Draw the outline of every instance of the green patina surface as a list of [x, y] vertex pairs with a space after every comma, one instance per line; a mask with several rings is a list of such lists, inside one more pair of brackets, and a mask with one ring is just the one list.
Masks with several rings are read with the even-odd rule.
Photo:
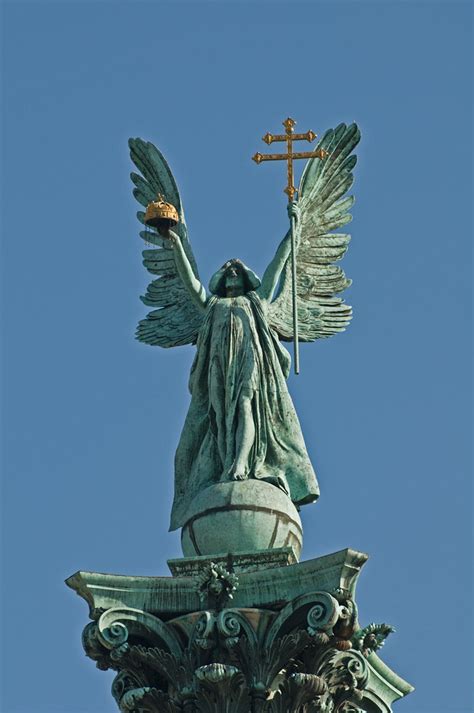
[[288, 546], [292, 547], [298, 560], [301, 551], [302, 543], [302, 525], [297, 509], [282, 490], [267, 482], [255, 478], [236, 482], [223, 482], [204, 489], [193, 499], [187, 511], [186, 518], [182, 531], [182, 544], [183, 552], [186, 557], [197, 555], [212, 555], [219, 552], [257, 551]]
[[[175, 494], [171, 516], [171, 530], [185, 526], [195, 498], [212, 484], [255, 479], [271, 484], [298, 506], [315, 501], [320, 492], [286, 382], [291, 360], [281, 341], [293, 340], [291, 286], [290, 231], [283, 239], [261, 279], [238, 259], [229, 260], [212, 276], [207, 292], [201, 281], [191, 247], [179, 190], [168, 164], [156, 147], [137, 138], [130, 141], [132, 159], [142, 175], [132, 174], [135, 198], [146, 208], [160, 194], [176, 208], [180, 220], [175, 229], [151, 227], [140, 235], [154, 247], [143, 252], [145, 267], [156, 277], [141, 300], [155, 309], [138, 325], [137, 338], [145, 343], [167, 347], [195, 343], [197, 349], [189, 383], [191, 402], [175, 457]], [[343, 331], [351, 319], [351, 310], [338, 295], [350, 284], [341, 268], [333, 264], [344, 256], [351, 236], [333, 232], [350, 221], [353, 196], [344, 197], [351, 187], [356, 157], [352, 154], [361, 137], [356, 125], [341, 125], [326, 132], [316, 147], [328, 153], [324, 161], [314, 158], [308, 162], [301, 181], [298, 202], [289, 205], [289, 214], [296, 226], [298, 317], [299, 340], [308, 342]], [[144, 222], [144, 212], [138, 212], [139, 221]], [[188, 555], [192, 545], [185, 539]]]
[[[362, 629], [358, 622], [355, 589], [359, 571], [368, 558], [365, 554], [349, 549], [302, 563], [279, 566], [271, 551], [171, 561], [170, 566], [178, 577], [135, 577], [79, 572], [67, 580], [67, 584], [88, 602], [92, 621], [84, 630], [83, 642], [86, 652], [102, 669], [113, 668], [117, 673], [113, 686], [113, 693], [121, 710], [137, 713], [177, 713], [183, 709], [198, 713], [256, 713], [355, 713], [359, 712], [390, 713], [392, 703], [411, 691], [412, 687], [385, 665], [376, 654], [392, 627], [372, 624]], [[290, 557], [287, 549], [281, 552], [282, 560]]]
[[[146, 577], [117, 575], [87, 572], [78, 572], [67, 580], [67, 584], [89, 603], [91, 618], [96, 618], [104, 611], [117, 605], [118, 600], [126, 607], [140, 609], [164, 617], [176, 616], [184, 612], [200, 610], [200, 601], [195, 588], [195, 579], [209, 561], [222, 562], [239, 573], [239, 588], [234, 597], [234, 605], [238, 607], [278, 607], [281, 602], [289, 601], [316, 588], [328, 591], [343, 590], [354, 596], [357, 577], [368, 555], [349, 549], [325, 556], [299, 563], [280, 566], [278, 561], [269, 562], [269, 552], [249, 553], [229, 557], [227, 553], [217, 554], [213, 558], [203, 557], [171, 561], [170, 566], [176, 577]], [[286, 549], [279, 551], [288, 563], [293, 560]]]
[[[138, 325], [137, 338], [145, 343], [167, 347], [196, 343], [196, 354], [190, 377], [191, 400], [175, 459], [175, 492], [170, 529], [181, 527], [184, 558], [169, 561], [172, 577], [147, 577], [78, 572], [66, 581], [88, 604], [91, 621], [83, 631], [84, 650], [100, 669], [116, 671], [112, 691], [121, 713], [390, 713], [392, 703], [414, 689], [380, 660], [376, 653], [394, 628], [386, 624], [359, 625], [355, 591], [358, 575], [368, 556], [350, 549], [298, 563], [303, 538], [298, 506], [315, 501], [320, 492], [286, 382], [291, 359], [280, 341], [292, 340], [290, 235], [285, 235], [261, 280], [239, 260], [230, 260], [212, 276], [208, 293], [201, 283], [188, 237], [181, 200], [174, 177], [161, 153], [151, 144], [135, 138], [130, 141], [131, 157], [142, 175], [132, 174], [136, 199], [145, 207], [160, 194], [177, 209], [179, 220], [174, 233], [169, 228], [143, 231], [140, 236], [153, 245], [143, 253], [145, 267], [155, 276], [141, 301], [154, 308]], [[350, 284], [341, 269], [333, 264], [345, 254], [350, 235], [333, 232], [349, 221], [353, 197], [345, 195], [352, 185], [356, 157], [352, 153], [360, 138], [357, 125], [341, 125], [325, 134], [317, 146], [328, 153], [324, 162], [309, 160], [301, 181], [298, 202], [289, 205], [290, 220], [296, 225], [298, 323], [300, 340], [311, 341], [343, 331], [351, 319], [351, 309], [337, 295]]]

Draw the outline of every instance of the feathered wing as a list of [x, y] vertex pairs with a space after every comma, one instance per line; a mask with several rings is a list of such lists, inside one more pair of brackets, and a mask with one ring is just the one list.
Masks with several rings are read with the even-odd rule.
[[[308, 161], [300, 183], [298, 204], [301, 210], [301, 228], [297, 245], [297, 284], [299, 340], [304, 341], [313, 341], [319, 338], [326, 338], [344, 330], [351, 320], [352, 310], [338, 295], [351, 284], [340, 267], [332, 263], [341, 259], [347, 250], [351, 235], [334, 231], [351, 221], [352, 217], [349, 212], [354, 200], [353, 196], [344, 197], [353, 184], [353, 169], [358, 158], [351, 153], [360, 140], [360, 133], [356, 124], [340, 124], [337, 128], [328, 130], [316, 146], [328, 152], [326, 159], [313, 158]], [[269, 308], [270, 323], [284, 341], [293, 341], [291, 255], [283, 270], [279, 292]]]
[[[192, 300], [177, 271], [173, 250], [166, 247], [167, 242], [152, 227], [140, 232], [140, 237], [147, 242], [153, 244], [156, 248], [143, 250], [143, 263], [149, 272], [160, 277], [150, 282], [145, 295], [140, 298], [144, 304], [155, 308], [137, 326], [136, 335], [137, 339], [148, 344], [169, 347], [194, 343], [202, 323], [203, 316]], [[198, 279], [197, 267], [188, 237], [182, 204], [178, 189], [171, 171], [163, 155], [152, 143], [137, 138], [129, 140], [131, 159], [142, 175], [132, 172], [131, 177], [134, 184], [133, 194], [139, 203], [145, 207], [151, 202], [157, 199], [158, 194], [162, 194], [166, 201], [174, 205], [178, 212], [181, 222], [173, 229], [179, 234], [184, 249]], [[138, 211], [137, 217], [144, 226], [145, 211]]]

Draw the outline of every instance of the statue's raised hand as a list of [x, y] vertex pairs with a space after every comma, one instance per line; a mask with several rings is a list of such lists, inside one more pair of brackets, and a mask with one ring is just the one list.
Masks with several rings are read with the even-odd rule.
[[166, 247], [170, 249], [174, 249], [178, 244], [180, 242], [180, 238], [177, 234], [170, 230], [168, 230], [167, 234], [164, 236], [167, 241], [167, 243]]
[[293, 202], [288, 203], [287, 209], [288, 215], [290, 219], [294, 218], [297, 225], [299, 223], [300, 219], [301, 210], [296, 201], [291, 201]]
[[[147, 344], [168, 347], [195, 343], [203, 321], [202, 306], [205, 294], [204, 288], [198, 293], [204, 297], [196, 301], [191, 294], [200, 286], [197, 268], [189, 240], [181, 199], [175, 179], [164, 157], [154, 145], [136, 137], [129, 141], [132, 160], [140, 172], [130, 174], [134, 185], [133, 193], [138, 202], [145, 208], [160, 195], [177, 210], [179, 220], [173, 228], [164, 219], [158, 230], [141, 230], [140, 236], [146, 243], [154, 246], [143, 251], [143, 264], [154, 277], [141, 299], [144, 304], [153, 307], [147, 317], [139, 322], [136, 333], [137, 339]], [[141, 224], [145, 225], [145, 212], [139, 211], [137, 216]]]
[[[350, 306], [346, 305], [340, 295], [350, 284], [341, 267], [337, 264], [346, 252], [350, 239], [350, 234], [336, 231], [351, 221], [350, 209], [354, 201], [353, 195], [346, 195], [353, 183], [353, 170], [357, 159], [353, 151], [360, 139], [360, 133], [356, 124], [341, 124], [334, 129], [328, 130], [319, 141], [315, 152], [324, 151], [324, 161], [316, 156], [307, 161], [298, 190], [298, 202], [288, 203], [288, 212], [291, 222], [296, 223], [295, 238], [296, 280], [298, 299], [299, 340], [306, 342], [328, 337], [344, 330], [350, 322], [352, 314]], [[291, 254], [289, 250], [275, 299], [271, 301], [268, 315], [271, 326], [283, 341], [292, 341], [294, 332], [292, 304], [292, 291], [293, 287]]]

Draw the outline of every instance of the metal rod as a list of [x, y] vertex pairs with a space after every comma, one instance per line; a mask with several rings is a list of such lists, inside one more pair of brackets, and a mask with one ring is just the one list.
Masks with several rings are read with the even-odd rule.
[[[295, 120], [289, 117], [282, 123], [286, 130], [285, 134], [272, 134], [268, 131], [263, 137], [263, 141], [269, 145], [274, 142], [287, 141], [287, 154], [263, 154], [258, 152], [251, 158], [258, 164], [264, 161], [281, 160], [287, 160], [287, 186], [284, 190], [288, 197], [289, 204], [291, 204], [297, 191], [293, 183], [294, 178], [293, 169], [293, 160], [305, 158], [318, 158], [323, 159], [328, 155], [327, 151], [321, 148], [311, 152], [293, 152], [293, 141], [306, 140], [311, 143], [316, 138], [316, 134], [311, 130], [305, 133], [294, 134]], [[299, 352], [298, 329], [298, 314], [296, 272], [295, 217], [290, 216], [292, 285], [292, 306], [294, 349], [294, 373], [299, 375]]]
[[290, 219], [291, 233], [291, 256], [292, 278], [292, 302], [293, 324], [294, 354], [294, 372], [297, 376], [299, 373], [299, 353], [298, 330], [298, 311], [296, 277], [296, 257], [295, 234], [295, 217], [292, 215]]

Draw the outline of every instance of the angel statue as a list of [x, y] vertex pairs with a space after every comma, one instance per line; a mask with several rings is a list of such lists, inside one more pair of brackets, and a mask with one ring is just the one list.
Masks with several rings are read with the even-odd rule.
[[[148, 344], [170, 347], [195, 343], [196, 351], [189, 382], [191, 401], [175, 457], [175, 491], [170, 530], [183, 527], [190, 502], [204, 489], [219, 482], [261, 479], [284, 491], [297, 507], [317, 499], [320, 491], [307, 451], [298, 418], [286, 385], [291, 359], [281, 342], [293, 340], [291, 295], [290, 232], [283, 239], [261, 279], [239, 259], [228, 260], [211, 278], [208, 292], [201, 282], [189, 240], [180, 194], [167, 162], [155, 146], [140, 139], [130, 139], [131, 158], [142, 175], [131, 173], [136, 200], [148, 209], [137, 216], [147, 228], [139, 234], [155, 248], [143, 250], [144, 265], [156, 278], [150, 283], [141, 301], [154, 308], [137, 326], [137, 339]], [[301, 179], [298, 202], [289, 203], [289, 212], [296, 220], [296, 244], [299, 339], [308, 342], [344, 331], [351, 318], [351, 308], [338, 296], [350, 283], [341, 268], [332, 264], [344, 256], [351, 236], [333, 231], [351, 221], [352, 196], [344, 197], [352, 184], [356, 156], [351, 153], [361, 137], [357, 126], [341, 124], [325, 133], [317, 147], [326, 151], [325, 161], [309, 159]]]

